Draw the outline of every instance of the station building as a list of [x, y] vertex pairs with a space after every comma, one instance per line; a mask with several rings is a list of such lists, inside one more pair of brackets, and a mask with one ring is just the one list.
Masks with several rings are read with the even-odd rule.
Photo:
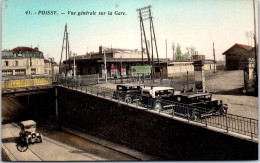
[[235, 44], [223, 53], [224, 56], [225, 54], [226, 66], [226, 70], [243, 70], [245, 66], [244, 61], [245, 60], [247, 60], [249, 58], [254, 58], [255, 56], [255, 51], [253, 47], [247, 45], [239, 44], [235, 43], [237, 44]]
[[[112, 77], [134, 75], [130, 70], [130, 66], [142, 66], [142, 55], [141, 51], [136, 50], [122, 49], [110, 48], [105, 50], [106, 58], [107, 77]], [[86, 53], [85, 55], [80, 55], [75, 57], [75, 60], [77, 72], [76, 73], [80, 75], [95, 74], [99, 74], [99, 77], [105, 77], [104, 54], [102, 51], [102, 46], [99, 47], [99, 52]], [[160, 72], [159, 69], [157, 58], [156, 59], [154, 55], [154, 75], [157, 79], [160, 75], [164, 78], [169, 77], [175, 74], [184, 73], [188, 71], [190, 73], [194, 72], [194, 68], [193, 64], [194, 60], [182, 61], [173, 61], [168, 58], [159, 58], [160, 64]], [[205, 64], [204, 67], [206, 71], [214, 71], [214, 60], [205, 60]], [[149, 65], [149, 64], [146, 52], [143, 55], [143, 61], [144, 65]], [[73, 63], [73, 56], [67, 62], [67, 64], [70, 64], [70, 70]], [[66, 61], [62, 62], [66, 65]]]

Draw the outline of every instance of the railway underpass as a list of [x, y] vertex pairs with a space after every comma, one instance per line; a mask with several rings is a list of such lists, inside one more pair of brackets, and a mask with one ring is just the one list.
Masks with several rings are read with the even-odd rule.
[[[37, 121], [40, 130], [44, 135], [44, 144], [36, 144], [29, 146], [29, 153], [35, 153], [32, 160], [44, 160], [48, 161], [56, 159], [59, 153], [54, 153], [45, 158], [42, 154], [46, 150], [51, 151], [59, 148], [64, 147], [64, 153], [60, 153], [59, 160], [125, 160], [212, 160], [235, 160], [246, 159], [248, 160], [257, 159], [258, 147], [258, 121], [254, 129], [250, 120], [241, 119], [237, 116], [228, 118], [212, 117], [203, 120], [199, 122], [194, 122], [182, 117], [173, 116], [171, 109], [163, 112], [159, 112], [145, 108], [137, 103], [128, 104], [121, 101], [112, 99], [112, 93], [110, 89], [93, 86], [78, 87], [60, 86], [55, 86], [55, 88], [49, 88], [49, 92], [34, 94], [28, 94], [16, 96], [2, 97], [3, 98], [13, 99], [18, 105], [22, 105], [27, 107], [16, 112], [18, 117], [4, 116], [11, 113], [2, 111], [2, 117], [8, 117], [4, 122], [2, 133], [2, 147], [7, 154], [14, 160], [21, 161], [25, 160], [27, 154], [20, 153], [16, 150], [14, 137], [18, 134], [18, 129], [16, 123], [22, 120], [33, 119]], [[106, 150], [102, 150], [106, 155], [100, 156], [98, 150], [93, 148], [87, 149], [89, 144], [84, 145], [77, 141], [82, 138], [95, 144], [96, 148], [102, 148], [97, 146], [101, 145]], [[109, 154], [105, 151], [110, 150], [120, 154], [117, 156], [113, 153]], [[77, 133], [77, 138], [70, 133]], [[226, 125], [228, 121], [230, 125]], [[116, 156], [111, 158], [112, 155]]]

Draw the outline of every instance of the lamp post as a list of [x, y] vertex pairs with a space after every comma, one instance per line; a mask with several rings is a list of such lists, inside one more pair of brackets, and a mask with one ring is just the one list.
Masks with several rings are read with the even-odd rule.
[[54, 58], [49, 58], [49, 59], [51, 62], [51, 71], [52, 81], [53, 83], [53, 78], [54, 74], [53, 69], [53, 64]]
[[76, 71], [75, 60], [75, 56], [78, 54], [74, 53], [73, 54], [73, 75], [75, 80], [76, 78]]
[[104, 62], [105, 76], [105, 83], [107, 83], [107, 74], [106, 61], [106, 53], [105, 52], [106, 48], [103, 48], [104, 58]]

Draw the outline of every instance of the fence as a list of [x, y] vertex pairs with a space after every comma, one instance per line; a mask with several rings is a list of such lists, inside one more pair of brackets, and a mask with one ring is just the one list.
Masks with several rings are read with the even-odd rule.
[[180, 117], [188, 120], [189, 121], [195, 121], [202, 124], [206, 126], [210, 126], [218, 128], [223, 129], [227, 132], [233, 132], [248, 136], [252, 139], [254, 138], [258, 139], [258, 120], [244, 117], [231, 114], [220, 115], [219, 113], [215, 113], [205, 108], [197, 107], [175, 102], [164, 100], [159, 101], [155, 99], [141, 97], [139, 94], [126, 94], [122, 93], [120, 94], [116, 94], [113, 89], [105, 88], [91, 85], [78, 87], [77, 85], [65, 85], [65, 87], [84, 92], [111, 100], [116, 100], [119, 102], [123, 102], [127, 105], [131, 104], [137, 107], [141, 107], [145, 108], [149, 110], [154, 110], [160, 113], [165, 113], [170, 115], [174, 117]]
[[89, 85], [94, 84], [98, 84], [99, 82], [99, 78], [98, 74], [94, 74], [92, 75], [85, 75], [69, 76], [58, 76], [57, 79], [57, 83], [61, 85], [64, 85], [72, 87], [72, 86], [76, 87]]
[[[142, 75], [138, 76], [134, 76], [114, 77], [108, 77], [107, 79], [107, 83], [119, 84], [124, 83], [144, 83], [147, 85], [156, 85], [167, 86], [171, 86], [178, 90], [182, 90], [184, 88], [190, 89], [191, 88], [195, 88], [195, 85], [194, 80], [188, 79], [190, 80], [186, 80], [186, 77], [182, 75], [181, 80], [177, 75], [177, 77], [158, 79], [151, 79], [151, 75], [140, 76]], [[57, 79], [58, 84], [62, 85], [66, 85], [71, 87], [73, 85], [78, 87], [81, 86], [85, 86], [93, 84], [100, 84], [105, 83], [105, 79], [99, 77], [99, 74], [94, 74], [92, 75], [82, 75], [66, 77], [58, 76]], [[175, 78], [179, 78], [176, 82]]]

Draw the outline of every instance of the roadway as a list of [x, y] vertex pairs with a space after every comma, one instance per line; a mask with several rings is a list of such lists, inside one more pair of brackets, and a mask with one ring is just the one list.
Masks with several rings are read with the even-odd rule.
[[[107, 146], [85, 139], [76, 134], [72, 134], [64, 131], [51, 131], [43, 133], [43, 142], [39, 143], [31, 144], [26, 152], [19, 152], [16, 147], [16, 143], [20, 130], [17, 124], [13, 123], [2, 125], [2, 148], [7, 155], [11, 161], [128, 161], [149, 160], [153, 160], [153, 157], [143, 154], [137, 151], [133, 152], [133, 150], [123, 147], [124, 150], [119, 151], [114, 148], [116, 146], [121, 146], [114, 143], [113, 142], [111, 147], [107, 147], [112, 144], [108, 142], [105, 143]], [[95, 139], [100, 142], [104, 141], [97, 138]]]

